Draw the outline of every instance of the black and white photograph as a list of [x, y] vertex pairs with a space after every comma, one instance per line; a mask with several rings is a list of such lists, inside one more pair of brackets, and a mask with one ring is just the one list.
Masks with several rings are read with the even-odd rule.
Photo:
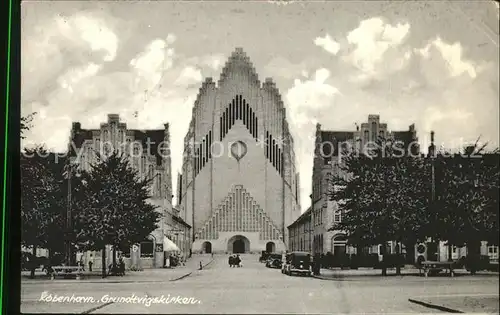
[[20, 224], [20, 272], [20, 307], [21, 313], [64, 314], [316, 314], [499, 313], [499, 197], [500, 193], [499, 2], [494, 0], [388, 1], [314, 1], [310, 0], [240, 1], [42, 1], [21, 2], [21, 85]]

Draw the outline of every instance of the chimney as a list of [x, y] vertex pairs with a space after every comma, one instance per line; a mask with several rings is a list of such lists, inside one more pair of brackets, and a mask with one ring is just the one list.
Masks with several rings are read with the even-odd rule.
[[428, 156], [433, 157], [435, 156], [435, 152], [434, 137], [434, 131], [431, 131], [431, 143], [429, 147], [428, 154]]

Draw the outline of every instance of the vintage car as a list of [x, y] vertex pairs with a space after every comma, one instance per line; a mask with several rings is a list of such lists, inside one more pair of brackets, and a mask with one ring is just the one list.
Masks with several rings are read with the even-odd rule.
[[280, 269], [282, 266], [282, 255], [278, 253], [271, 253], [273, 254], [269, 254], [269, 256], [267, 260], [266, 261], [266, 267], [271, 268], [276, 268]]
[[312, 272], [312, 257], [310, 253], [306, 252], [291, 252], [286, 255], [285, 261], [282, 266], [282, 273], [290, 276], [295, 273], [301, 275], [311, 276]]
[[259, 262], [263, 263], [267, 262], [267, 261], [269, 257], [270, 253], [266, 252], [267, 251], [262, 251], [261, 256], [259, 258]]

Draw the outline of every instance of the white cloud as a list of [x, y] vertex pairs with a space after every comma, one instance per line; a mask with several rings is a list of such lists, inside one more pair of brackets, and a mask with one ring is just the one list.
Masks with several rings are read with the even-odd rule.
[[176, 85], [187, 86], [197, 83], [201, 82], [203, 79], [203, 77], [200, 69], [195, 68], [191, 66], [188, 66], [184, 68], [175, 82]]
[[340, 48], [340, 44], [330, 37], [331, 36], [327, 34], [323, 37], [318, 37], [314, 40], [314, 44], [324, 49], [328, 52], [334, 55], [335, 55], [339, 52]]
[[35, 116], [33, 127], [28, 133], [23, 145], [30, 145], [36, 143], [45, 143], [48, 148], [61, 152], [66, 150], [71, 122], [80, 121], [83, 128], [99, 128], [100, 123], [106, 121], [108, 113], [117, 113], [130, 129], [143, 129], [162, 128], [165, 123], [170, 123], [173, 178], [173, 186], [176, 187], [176, 171], [182, 168], [183, 139], [187, 131], [198, 87], [192, 88], [190, 84], [201, 81], [202, 74], [195, 66], [185, 61], [174, 62], [174, 50], [170, 45], [176, 37], [172, 34], [164, 40], [158, 39], [151, 42], [129, 62], [130, 67], [125, 72], [99, 73], [100, 65], [90, 63], [68, 70], [60, 76], [55, 90], [47, 96], [48, 104], [36, 102], [23, 105], [26, 111], [36, 111], [41, 114]]
[[174, 50], [172, 48], [168, 48], [168, 42], [173, 40], [173, 35], [170, 35], [170, 40], [167, 36], [167, 40], [157, 39], [151, 42], [146, 49], [133, 59], [130, 62], [131, 67], [135, 70], [136, 76], [135, 82], [137, 91], [149, 91], [158, 85], [162, 77], [164, 72], [171, 68], [173, 65]]
[[64, 74], [58, 78], [58, 82], [62, 88], [67, 90], [72, 93], [73, 91], [72, 86], [76, 84], [85, 78], [90, 77], [96, 75], [98, 71], [103, 67], [94, 63], [89, 63], [89, 64], [81, 67], [75, 68], [69, 70]]
[[77, 41], [82, 40], [89, 44], [91, 49], [94, 51], [103, 51], [107, 54], [103, 57], [104, 61], [111, 61], [115, 59], [118, 46], [118, 39], [114, 32], [107, 27], [104, 21], [88, 16], [78, 14], [68, 18], [56, 17], [55, 20], [59, 28], [60, 34], [70, 40]]
[[328, 84], [326, 81], [330, 76], [330, 71], [324, 68], [317, 70], [313, 79], [302, 81], [300, 79], [296, 79], [292, 88], [288, 90], [286, 97], [292, 112], [301, 108], [316, 109], [323, 108], [326, 106], [331, 105], [334, 96], [339, 93], [338, 89]]
[[348, 55], [343, 58], [351, 63], [366, 75], [371, 75], [375, 74], [377, 65], [381, 62], [386, 52], [391, 48], [396, 48], [401, 45], [409, 32], [410, 28], [409, 24], [398, 24], [395, 26], [386, 23], [380, 18], [373, 18], [361, 21], [357, 28], [348, 33], [347, 38], [348, 43], [355, 46], [355, 49]]
[[88, 13], [79, 13], [66, 17], [56, 16], [45, 21], [38, 21], [37, 26], [32, 29], [23, 26], [21, 46], [22, 51], [21, 58], [21, 69], [22, 101], [30, 102], [39, 98], [39, 93], [52, 85], [60, 76], [63, 81], [68, 72], [78, 72], [90, 65], [100, 65], [104, 62], [111, 61], [116, 57], [119, 41], [114, 31], [109, 24], [102, 19], [94, 16]]
[[470, 62], [466, 61], [462, 59], [462, 48], [461, 44], [457, 42], [451, 45], [446, 43], [438, 37], [432, 44], [438, 49], [441, 54], [443, 58], [447, 63], [450, 71], [450, 75], [455, 77], [467, 72], [471, 78], [475, 78], [477, 74], [474, 65]]
[[301, 203], [303, 207], [307, 207], [309, 203], [309, 192], [310, 181], [312, 174], [312, 154], [314, 147], [314, 140], [315, 124], [322, 119], [322, 115], [334, 108], [335, 96], [341, 93], [337, 88], [329, 84], [327, 81], [330, 77], [330, 71], [324, 68], [316, 70], [313, 78], [304, 81], [296, 79], [292, 88], [287, 91], [286, 98], [290, 114], [289, 118], [292, 134], [295, 140], [295, 149], [297, 156], [302, 183], [301, 187]]

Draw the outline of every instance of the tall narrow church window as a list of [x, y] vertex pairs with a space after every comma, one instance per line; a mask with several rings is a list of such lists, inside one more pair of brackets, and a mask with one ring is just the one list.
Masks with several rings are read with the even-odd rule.
[[194, 174], [196, 177], [197, 173], [197, 160], [196, 153], [195, 151], [194, 164]]
[[208, 163], [209, 151], [209, 136], [208, 133], [205, 137], [205, 156]]
[[224, 136], [226, 136], [228, 132], [229, 115], [229, 108], [230, 107], [226, 108], [225, 114], [224, 131]]
[[273, 138], [272, 145], [272, 163], [275, 168], [276, 166], [276, 143], [274, 139]]
[[212, 141], [213, 143], [212, 136], [212, 132], [210, 129], [208, 139], [209, 144], [208, 151], [208, 158], [210, 159], [212, 155]]
[[202, 157], [203, 155], [202, 162], [202, 169], [205, 165], [206, 161], [206, 151], [207, 145], [206, 138], [204, 138], [202, 142]]
[[250, 119], [251, 109], [249, 105], [247, 103], [247, 105], [246, 109], [247, 107], [246, 120], [246, 125], [249, 130], [250, 130], [250, 125], [249, 123]]
[[243, 105], [242, 114], [242, 120], [245, 126], [247, 126], [246, 122], [247, 112], [247, 105], [245, 100], [243, 100], [243, 102], [242, 107]]
[[235, 100], [233, 99], [231, 107], [230, 122], [230, 129], [234, 124], [235, 108]]
[[258, 138], [258, 119], [259, 118], [255, 117], [254, 126], [254, 137], [257, 138]]
[[200, 143], [200, 147], [199, 151], [200, 153], [199, 158], [200, 156], [199, 161], [198, 169], [200, 172], [203, 167], [203, 145], [204, 144]]
[[362, 145], [366, 145], [367, 142], [368, 144], [369, 140], [369, 132], [368, 130], [364, 130], [364, 140], [363, 138], [364, 144]]
[[252, 111], [252, 115], [250, 123], [251, 127], [251, 133], [254, 138], [255, 136], [255, 112]]
[[266, 158], [269, 159], [269, 151], [270, 143], [269, 139], [270, 135], [269, 137], [269, 133], [270, 132], [266, 131]]
[[249, 129], [251, 134], [253, 135], [253, 123], [252, 125], [253, 117], [253, 113], [252, 109], [250, 109], [249, 124], [250, 129], [249, 127]]

